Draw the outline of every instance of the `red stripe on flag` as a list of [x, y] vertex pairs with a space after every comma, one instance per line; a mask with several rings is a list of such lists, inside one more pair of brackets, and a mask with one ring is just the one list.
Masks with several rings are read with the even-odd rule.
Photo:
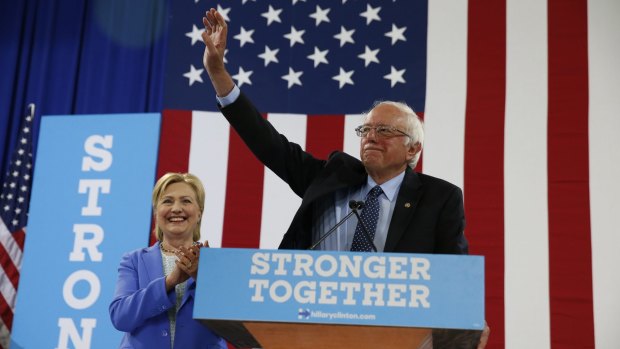
[[164, 110], [162, 115], [157, 172], [157, 179], [168, 172], [179, 172], [183, 173], [188, 172], [192, 124], [192, 111], [170, 110]]
[[343, 151], [344, 137], [344, 133], [345, 119], [343, 115], [308, 115], [307, 120], [306, 145], [306, 151], [313, 155], [315, 158], [326, 159], [330, 153], [336, 150]]
[[4, 245], [0, 242], [0, 266], [4, 271], [4, 273], [9, 279], [14, 288], [17, 289], [19, 277], [19, 271], [13, 262], [9, 254]]
[[[191, 139], [192, 123], [192, 112], [183, 110], [164, 110], [162, 114], [160, 130], [160, 139], [158, 153], [158, 158], [156, 179], [158, 179], [167, 172], [177, 172], [184, 173], [188, 171]], [[150, 244], [153, 244], [157, 239], [152, 233], [150, 239]], [[153, 231], [154, 224], [153, 223], [151, 231]]]
[[468, 238], [471, 246], [470, 254], [485, 255], [486, 318], [493, 331], [489, 344], [490, 348], [503, 348], [505, 340], [504, 335], [504, 153], [504, 131], [506, 55], [506, 1], [485, 0], [469, 2], [468, 36], [466, 122], [466, 129], [464, 161], [464, 188]]
[[13, 238], [16, 242], [20, 249], [21, 250], [23, 251], [24, 247], [25, 236], [25, 232], [24, 229], [18, 229], [20, 230], [16, 231], [11, 234]]
[[2, 320], [9, 330], [11, 330], [12, 326], [13, 317], [14, 315], [12, 310], [2, 294], [1, 292], [0, 295], [0, 316]]
[[589, 193], [588, 96], [587, 0], [550, 0], [548, 4], [549, 12], [548, 28], [549, 32], [549, 106], [548, 129], [549, 245], [551, 342], [554, 348], [594, 348], [594, 333]]
[[234, 129], [230, 127], [227, 183], [222, 238], [222, 247], [260, 248], [260, 236], [264, 175], [264, 167], [247, 147]]

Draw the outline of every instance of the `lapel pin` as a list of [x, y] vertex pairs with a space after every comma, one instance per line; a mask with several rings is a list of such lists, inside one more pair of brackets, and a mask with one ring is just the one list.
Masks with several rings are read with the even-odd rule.
[[407, 202], [407, 204], [406, 202], [404, 206], [406, 207], [404, 208], [410, 208], [411, 207], [411, 203]]

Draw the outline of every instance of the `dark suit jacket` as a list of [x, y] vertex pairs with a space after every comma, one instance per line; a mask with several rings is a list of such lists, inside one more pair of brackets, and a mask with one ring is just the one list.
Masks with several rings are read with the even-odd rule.
[[[320, 160], [303, 151], [300, 146], [287, 140], [285, 136], [277, 132], [270, 123], [263, 118], [243, 92], [235, 102], [221, 109], [224, 115], [258, 159], [288, 184], [294, 192], [302, 198], [302, 202], [293, 220], [280, 245], [284, 249], [305, 249], [312, 245], [312, 222], [316, 219], [314, 207], [324, 200], [332, 199], [336, 191], [353, 186], [360, 186], [366, 182], [368, 176], [361, 161], [343, 152], [333, 152], [327, 160]], [[465, 224], [462, 192], [459, 188], [443, 180], [419, 173], [407, 168], [404, 179], [399, 191], [395, 208], [389, 227], [384, 252], [464, 254], [468, 254], [468, 245], [463, 233]]]

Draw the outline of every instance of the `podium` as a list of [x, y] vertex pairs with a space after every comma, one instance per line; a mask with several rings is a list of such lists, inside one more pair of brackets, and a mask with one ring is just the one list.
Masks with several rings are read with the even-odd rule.
[[484, 326], [484, 259], [480, 256], [348, 252], [241, 249], [218, 249], [202, 248], [201, 253], [194, 311], [194, 318], [200, 321], [238, 348], [263, 348], [267, 349], [294, 348], [373, 348], [379, 347], [400, 348], [417, 348], [429, 338], [432, 329], [482, 330]]

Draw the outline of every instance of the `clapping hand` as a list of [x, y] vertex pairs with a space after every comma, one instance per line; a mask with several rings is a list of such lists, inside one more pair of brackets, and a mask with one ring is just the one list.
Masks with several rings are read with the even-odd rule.
[[207, 240], [204, 243], [196, 242], [190, 247], [180, 247], [176, 253], [177, 259], [175, 263], [176, 265], [175, 269], [166, 277], [166, 288], [168, 292], [177, 285], [185, 281], [191, 277], [195, 280], [197, 279], [198, 266], [199, 262], [200, 250], [201, 247], [209, 247]]

